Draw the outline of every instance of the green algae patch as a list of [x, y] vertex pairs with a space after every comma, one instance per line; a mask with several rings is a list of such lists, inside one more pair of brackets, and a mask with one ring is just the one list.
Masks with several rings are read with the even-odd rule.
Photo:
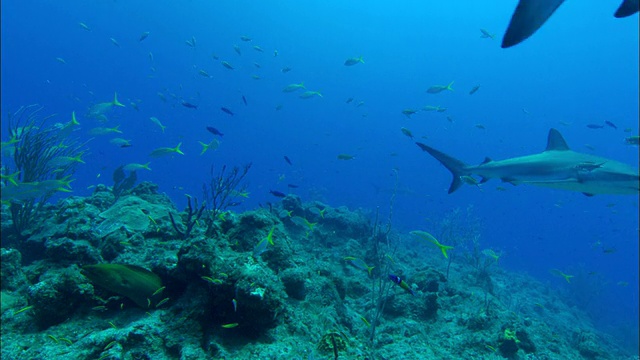
[[7, 291], [2, 290], [4, 291], [0, 291], [0, 312], [3, 313], [9, 309], [13, 308], [15, 309], [14, 314], [19, 310], [19, 305], [22, 301], [19, 296]]
[[139, 306], [146, 309], [150, 307], [153, 297], [162, 286], [162, 281], [156, 274], [139, 266], [120, 264], [99, 264], [95, 265], [87, 265], [82, 268], [81, 273], [95, 284], [108, 290], [131, 299]]

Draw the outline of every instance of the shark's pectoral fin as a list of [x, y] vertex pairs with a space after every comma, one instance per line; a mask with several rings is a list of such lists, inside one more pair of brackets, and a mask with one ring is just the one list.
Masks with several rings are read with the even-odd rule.
[[584, 195], [588, 197], [593, 197], [594, 195], [594, 194], [583, 192], [583, 196]]
[[482, 184], [487, 182], [491, 179], [487, 177], [481, 177], [481, 179], [479, 183]]
[[502, 177], [501, 180], [502, 182], [506, 182], [511, 184], [515, 186], [516, 185], [518, 184], [516, 182], [515, 184], [515, 179], [513, 178], [506, 177]]
[[614, 14], [614, 17], [619, 18], [620, 18], [626, 17], [632, 15], [639, 11], [640, 5], [640, 1], [636, 0], [623, 0], [623, 1], [619, 7]]
[[584, 184], [588, 182], [593, 179], [593, 174], [586, 172], [579, 172], [573, 177], [565, 180], [568, 182], [575, 182], [579, 184]]

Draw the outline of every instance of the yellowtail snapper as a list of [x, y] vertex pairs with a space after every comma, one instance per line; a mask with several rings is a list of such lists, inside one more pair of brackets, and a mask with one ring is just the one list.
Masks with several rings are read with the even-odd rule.
[[344, 63], [345, 66], [352, 66], [360, 63], [364, 63], [363, 57], [361, 56], [356, 58], [357, 57], [347, 59]]
[[454, 91], [454, 89], [452, 87], [454, 80], [447, 85], [435, 85], [426, 90], [427, 93], [434, 94], [439, 93], [446, 90], [450, 91]]
[[375, 266], [368, 266], [362, 259], [348, 256], [343, 259], [353, 266], [361, 270], [363, 270], [367, 271], [367, 272], [370, 277]]

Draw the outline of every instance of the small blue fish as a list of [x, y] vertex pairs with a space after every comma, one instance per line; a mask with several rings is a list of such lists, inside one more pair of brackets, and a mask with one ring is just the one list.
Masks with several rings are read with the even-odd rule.
[[287, 195], [279, 191], [273, 190], [268, 191], [274, 196], [279, 198], [283, 198]]
[[414, 292], [409, 286], [406, 282], [399, 277], [395, 275], [391, 274], [389, 274], [389, 279], [393, 282], [398, 285], [412, 295], [415, 296], [415, 294]]
[[140, 35], [139, 39], [139, 43], [140, 42], [144, 40], [148, 37], [150, 33], [147, 31], [148, 32], [144, 32]]
[[182, 101], [181, 105], [188, 108], [197, 109], [198, 107], [198, 106], [185, 101]]
[[206, 129], [211, 133], [218, 136], [223, 136], [224, 134], [222, 133], [217, 129], [213, 127], [209, 126], [207, 126]]

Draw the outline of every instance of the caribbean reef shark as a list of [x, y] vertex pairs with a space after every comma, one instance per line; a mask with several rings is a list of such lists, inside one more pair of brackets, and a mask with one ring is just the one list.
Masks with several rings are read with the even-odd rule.
[[[501, 47], [506, 48], [516, 45], [523, 41], [535, 33], [565, 0], [520, 0], [512, 16], [510, 23], [504, 36]], [[614, 14], [616, 18], [626, 17], [634, 14], [639, 11], [640, 4], [640, 0], [624, 0]]]
[[469, 177], [475, 175], [482, 177], [481, 184], [493, 178], [497, 178], [515, 185], [522, 184], [527, 184], [551, 188], [581, 192], [589, 197], [595, 194], [640, 194], [640, 176], [637, 169], [623, 163], [597, 156], [576, 152], [571, 150], [558, 130], [551, 128], [548, 134], [547, 146], [544, 152], [536, 154], [496, 161], [487, 158], [480, 165], [471, 166], [446, 154], [421, 143], [416, 143], [422, 150], [427, 152], [443, 164], [454, 176], [448, 192], [453, 193], [465, 182], [470, 182]]

